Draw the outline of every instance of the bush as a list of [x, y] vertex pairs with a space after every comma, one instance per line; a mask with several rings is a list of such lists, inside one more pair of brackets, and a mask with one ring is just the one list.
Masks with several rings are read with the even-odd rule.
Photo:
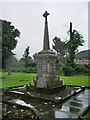
[[28, 73], [36, 73], [36, 68], [34, 67], [26, 67], [28, 68], [24, 68], [23, 71], [23, 72]]
[[65, 66], [64, 68], [63, 66], [63, 72], [65, 76], [71, 76], [76, 74], [76, 70], [73, 68], [69, 66]]
[[90, 75], [90, 65], [76, 65], [75, 71], [76, 69], [77, 73], [77, 74]]
[[86, 75], [90, 76], [90, 64], [88, 65], [82, 65], [76, 64], [74, 63], [72, 67], [69, 63], [70, 62], [68, 62], [64, 60], [61, 61], [61, 59], [58, 59], [56, 63], [56, 66], [57, 74], [62, 75], [68, 76], [75, 75]]
[[26, 68], [23, 66], [18, 67], [20, 66], [16, 67], [12, 67], [8, 69], [4, 70], [5, 71], [18, 72], [33, 73], [36, 73], [36, 67], [26, 67]]

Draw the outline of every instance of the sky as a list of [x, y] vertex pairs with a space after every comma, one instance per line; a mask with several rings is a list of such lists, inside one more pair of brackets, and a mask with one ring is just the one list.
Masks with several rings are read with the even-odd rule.
[[83, 36], [85, 41], [85, 45], [83, 47], [79, 47], [79, 51], [85, 50], [89, 48], [90, 50], [90, 48], [88, 45], [88, 2], [87, 0], [83, 2], [82, 2], [83, 0], [79, 2], [28, 2], [27, 0], [23, 2], [17, 2], [17, 0], [13, 2], [11, 2], [5, 1], [0, 3], [0, 10], [2, 14], [0, 14], [0, 18], [4, 20], [6, 20], [12, 22], [12, 26], [13, 24], [21, 33], [20, 38], [17, 38], [18, 42], [16, 48], [12, 51], [16, 54], [16, 58], [20, 59], [23, 56], [24, 52], [28, 45], [30, 48], [30, 56], [33, 56], [36, 52], [40, 52], [43, 48], [43, 44], [44, 26], [44, 17], [42, 16], [45, 11], [47, 11], [51, 14], [48, 17], [48, 25], [49, 33], [50, 47], [52, 50], [52, 46], [53, 42], [52, 41], [55, 36], [60, 37], [62, 41], [65, 41], [67, 38], [67, 32], [69, 29], [69, 24], [71, 21], [73, 25], [73, 29], [75, 29], [79, 31]]

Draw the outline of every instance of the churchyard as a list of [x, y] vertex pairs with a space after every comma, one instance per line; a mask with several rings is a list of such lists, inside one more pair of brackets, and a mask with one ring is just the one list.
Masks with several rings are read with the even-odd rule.
[[[18, 119], [36, 120], [45, 119], [53, 119], [60, 118], [60, 119], [64, 118], [68, 118], [83, 119], [88, 112], [90, 108], [90, 104], [89, 100], [90, 96], [90, 91], [89, 76], [67, 76], [68, 70], [67, 68], [69, 68], [71, 72], [73, 71], [71, 70], [76, 71], [76, 67], [74, 61], [74, 56], [71, 55], [67, 61], [66, 66], [64, 66], [65, 76], [61, 76], [60, 74], [57, 74], [56, 67], [56, 62], [58, 57], [54, 51], [50, 49], [48, 27], [47, 16], [50, 15], [46, 10], [43, 16], [45, 19], [44, 35], [43, 44], [43, 50], [37, 53], [33, 56], [37, 66], [37, 70], [36, 74], [31, 73], [19, 72], [11, 72], [8, 68], [8, 73], [6, 72], [2, 72], [0, 78], [1, 79], [2, 79], [0, 88], [1, 87], [2, 91], [0, 95], [2, 98], [2, 103], [0, 103], [1, 106], [2, 104], [2, 113], [0, 117], [4, 119], [11, 119], [13, 120], [17, 118]], [[70, 23], [70, 39], [69, 43], [75, 40], [76, 41], [73, 37], [72, 27], [72, 23]], [[24, 55], [25, 59], [25, 67], [29, 66], [27, 64], [28, 52], [29, 46], [26, 50], [26, 54]], [[72, 53], [72, 49], [70, 44], [68, 44], [70, 49], [69, 50], [70, 53]], [[73, 31], [78, 35], [77, 31]], [[77, 66], [77, 70], [79, 70], [78, 68]], [[30, 56], [29, 59], [31, 59]], [[77, 44], [72, 44], [75, 45]]]

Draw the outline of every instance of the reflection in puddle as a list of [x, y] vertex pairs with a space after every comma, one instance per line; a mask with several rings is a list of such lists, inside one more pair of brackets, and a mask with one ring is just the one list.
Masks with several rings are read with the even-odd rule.
[[77, 118], [77, 115], [73, 114], [69, 112], [56, 111], [55, 112], [55, 118]]
[[71, 113], [75, 113], [80, 111], [80, 109], [79, 108], [71, 107], [69, 108], [71, 109], [69, 109]]
[[82, 107], [82, 103], [79, 103], [75, 101], [70, 101], [68, 104], [72, 106], [78, 107]]
[[76, 98], [72, 98], [70, 99], [78, 102], [82, 102], [83, 101], [79, 99], [75, 97]]
[[53, 118], [78, 118], [79, 115], [81, 111], [82, 113], [82, 110], [86, 108], [89, 103], [90, 105], [90, 101], [87, 99], [90, 97], [88, 97], [90, 94], [90, 89], [86, 89], [86, 90], [78, 95], [74, 96], [70, 99], [68, 100], [63, 104], [61, 105], [63, 106], [59, 105], [52, 110], [47, 116], [49, 119], [49, 116], [53, 116]]
[[61, 111], [64, 111], [69, 112], [69, 107], [68, 106], [64, 106], [63, 104]]
[[67, 112], [75, 113], [80, 111], [80, 108], [72, 106], [62, 106], [62, 109], [59, 110]]

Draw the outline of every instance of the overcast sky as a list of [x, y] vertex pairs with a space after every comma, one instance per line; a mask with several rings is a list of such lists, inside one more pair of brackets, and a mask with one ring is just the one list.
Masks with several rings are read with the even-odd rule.
[[52, 40], [55, 36], [60, 37], [62, 41], [66, 41], [65, 40], [67, 37], [67, 32], [69, 29], [69, 22], [72, 22], [73, 24], [73, 29], [75, 29], [79, 31], [83, 36], [85, 41], [85, 45], [83, 47], [79, 47], [79, 51], [88, 49], [88, 2], [3, 2], [0, 6], [2, 6], [2, 16], [0, 16], [1, 18], [12, 22], [12, 26], [13, 24], [21, 33], [20, 38], [18, 38], [18, 43], [16, 48], [14, 51], [15, 54], [16, 52], [16, 58], [20, 59], [22, 56], [26, 47], [29, 46], [30, 46], [30, 54], [31, 56], [35, 54], [37, 52], [41, 51], [43, 47], [43, 42], [44, 24], [44, 19], [42, 15], [43, 15], [44, 11], [48, 11], [50, 14], [48, 17], [48, 21], [49, 33], [50, 45], [52, 49]]

